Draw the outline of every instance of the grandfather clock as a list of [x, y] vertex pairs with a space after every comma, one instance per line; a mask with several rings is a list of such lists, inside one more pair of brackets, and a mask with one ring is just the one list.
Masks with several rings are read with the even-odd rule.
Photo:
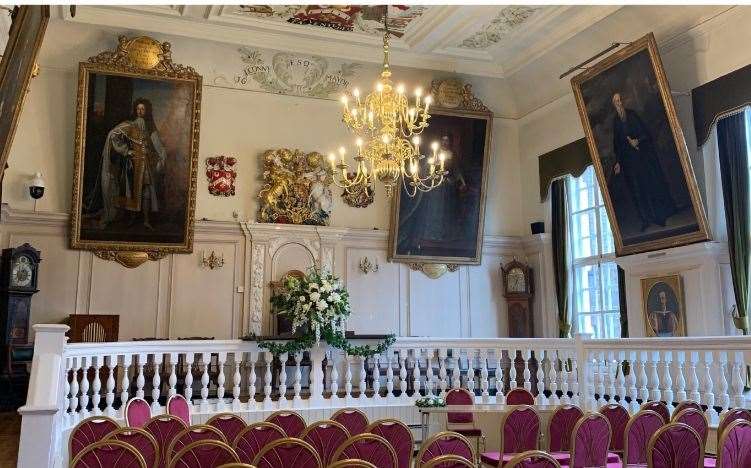
[[508, 327], [509, 337], [518, 338], [534, 336], [534, 327], [532, 313], [533, 287], [531, 269], [526, 265], [514, 259], [506, 265], [501, 266], [504, 296], [507, 302], [508, 316]]
[[31, 297], [37, 292], [38, 274], [38, 266], [41, 259], [40, 252], [27, 243], [19, 247], [3, 249], [0, 264], [0, 346], [28, 344]]

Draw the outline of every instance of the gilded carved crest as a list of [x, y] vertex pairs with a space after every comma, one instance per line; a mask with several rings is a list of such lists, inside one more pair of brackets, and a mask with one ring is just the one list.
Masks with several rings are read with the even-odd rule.
[[263, 171], [264, 185], [259, 194], [259, 205], [258, 222], [315, 225], [327, 225], [333, 206], [333, 199], [330, 185], [333, 180], [331, 170], [323, 155], [317, 152], [304, 153], [298, 149], [285, 149], [267, 150], [263, 156]]
[[200, 77], [193, 67], [172, 62], [172, 51], [170, 42], [161, 42], [145, 35], [128, 40], [127, 36], [121, 35], [118, 39], [118, 46], [113, 50], [104, 51], [88, 59], [90, 63], [115, 66], [141, 74], [153, 74], [161, 76], [170, 76], [180, 78], [192, 78]]

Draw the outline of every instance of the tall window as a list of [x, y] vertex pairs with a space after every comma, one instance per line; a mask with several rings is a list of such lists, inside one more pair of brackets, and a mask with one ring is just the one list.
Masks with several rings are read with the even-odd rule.
[[592, 333], [595, 338], [619, 338], [621, 334], [617, 265], [614, 261], [614, 243], [609, 221], [594, 171], [591, 165], [579, 178], [568, 177], [567, 195], [568, 203], [570, 256], [569, 263], [572, 288], [572, 318], [579, 332]]

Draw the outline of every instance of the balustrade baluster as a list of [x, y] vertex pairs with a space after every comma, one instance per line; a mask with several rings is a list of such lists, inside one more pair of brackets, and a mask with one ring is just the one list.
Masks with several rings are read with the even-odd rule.
[[461, 350], [456, 348], [452, 350], [452, 377], [451, 388], [454, 389], [461, 388], [461, 377], [460, 364]]
[[194, 379], [193, 374], [193, 365], [195, 358], [195, 353], [186, 353], [185, 358], [184, 365], [186, 366], [184, 384], [183, 395], [189, 404], [192, 404], [193, 396], [193, 383]]
[[649, 401], [649, 391], [647, 387], [647, 376], [646, 372], [647, 360], [647, 355], [645, 351], [640, 351], [638, 355], [639, 355], [639, 372], [638, 376], [639, 394], [639, 398], [644, 402]]
[[734, 407], [744, 407], [744, 388], [746, 368], [743, 352], [741, 351], [734, 352], [734, 357], [731, 374], [732, 396], [732, 403]]
[[248, 402], [248, 407], [249, 411], [253, 411], [257, 406], [256, 396], [257, 386], [257, 376], [255, 367], [257, 359], [260, 355], [251, 351], [248, 354], [248, 365], [249, 369], [248, 382], [248, 393], [249, 397]]
[[617, 394], [619, 398], [619, 404], [628, 410], [628, 406], [626, 401], [625, 372], [625, 352], [620, 350], [617, 354], [616, 370], [617, 374]]
[[379, 355], [373, 355], [372, 358], [374, 362], [373, 375], [373, 382], [372, 386], [373, 394], [373, 398], [377, 400], [381, 398], [380, 391], [380, 370]]
[[489, 384], [488, 377], [489, 375], [487, 363], [487, 350], [483, 348], [479, 350], [480, 368], [480, 385], [482, 398], [482, 402], [486, 404], [489, 402]]
[[225, 367], [227, 356], [227, 352], [219, 352], [218, 355], [218, 362], [217, 389], [217, 411], [223, 411], [225, 407], [225, 403], [224, 399], [225, 393], [225, 386], [226, 380], [225, 371]]
[[[549, 350], [547, 351], [548, 363], [548, 374], [550, 397], [545, 397], [543, 392], [543, 404], [548, 404], [558, 405], [560, 404], [560, 400], [557, 394], [558, 388], [558, 373], [556, 369], [559, 361], [559, 351], [557, 350], [553, 351]], [[544, 380], [544, 372], [541, 376], [539, 368], [538, 370], [538, 380]], [[540, 359], [542, 362], [543, 350], [540, 351]], [[542, 368], [541, 363], [538, 367]]]
[[143, 399], [145, 395], [144, 388], [145, 383], [144, 368], [146, 358], [147, 354], [138, 354], [137, 368], [136, 389], [136, 397]]
[[446, 348], [441, 348], [438, 350], [439, 368], [439, 374], [440, 396], [445, 397], [447, 387], [448, 387], [446, 366], [447, 352]]
[[349, 399], [354, 397], [353, 396], [352, 374], [351, 369], [351, 360], [350, 356], [345, 353], [344, 356], [344, 363], [346, 367], [345, 372], [345, 398]]
[[638, 399], [637, 380], [636, 376], [637, 372], [637, 352], [633, 351], [629, 351], [628, 357], [629, 373], [626, 377], [626, 382], [628, 395], [630, 398], [630, 402], [629, 406], [631, 414], [635, 414], [639, 409]]
[[615, 358], [615, 354], [613, 350], [608, 350], [607, 367], [607, 374], [608, 386], [607, 391], [609, 398], [608, 403], [615, 403], [616, 391], [616, 375], [618, 372], [618, 367], [617, 362]]
[[677, 390], [675, 396], [679, 402], [687, 399], [686, 387], [685, 370], [685, 361], [686, 353], [682, 351], [676, 352], [676, 358], [677, 362], [676, 367], [677, 371], [676, 382], [676, 386]]
[[[542, 405], [546, 399], [544, 394], [545, 390], [545, 374], [543, 368], [543, 361], [544, 351], [539, 349], [534, 352], [537, 365], [537, 369], [535, 374], [537, 382], [536, 383], [536, 390], [537, 392], [536, 401], [538, 405]], [[549, 367], [552, 362], [552, 360], [548, 354], [548, 361]], [[550, 382], [547, 383], [550, 385]], [[550, 375], [548, 372], [548, 376]]]
[[425, 351], [426, 353], [426, 395], [434, 396], [434, 375], [432, 367], [432, 359], [434, 351], [433, 349], [429, 349]]
[[511, 348], [513, 349], [508, 350], [508, 356], [510, 361], [509, 372], [508, 370], [509, 376], [509, 392], [515, 388], [519, 387], [517, 379], [516, 364], [516, 360], [517, 352], [515, 348]]
[[233, 396], [232, 407], [234, 413], [240, 410], [241, 378], [241, 374], [240, 369], [242, 358], [242, 352], [234, 352], [233, 355], [234, 372], [233, 375], [233, 388], [232, 390]]
[[125, 406], [129, 399], [129, 392], [130, 380], [128, 372], [130, 367], [133, 363], [134, 355], [129, 355], [125, 354], [127, 355], [123, 355], [122, 362], [122, 371], [120, 399], [120, 406], [119, 410], [121, 418], [125, 418], [124, 417]]
[[211, 356], [211, 354], [203, 352], [201, 355], [201, 361], [203, 365], [203, 372], [201, 378], [201, 389], [200, 393], [201, 397], [201, 405], [202, 411], [206, 411], [208, 408], [208, 400], [209, 388], [208, 388], [210, 380], [209, 377], [209, 367]]
[[596, 388], [595, 391], [597, 395], [596, 401], [597, 407], [601, 406], [606, 403], [605, 396], [606, 391], [605, 386], [605, 375], [607, 371], [607, 365], [604, 352], [600, 351], [595, 358], [596, 363], [594, 367], [597, 371], [595, 375]]
[[[573, 404], [578, 406], [582, 406], [582, 400], [580, 394], [580, 386], [585, 384], [584, 382], [580, 382], [580, 376], [578, 368], [579, 364], [578, 359], [576, 352], [572, 350], [569, 353], [569, 357], [571, 361], [571, 371], [569, 375], [571, 382], [572, 398]], [[583, 377], [586, 379], [586, 375]]]
[[662, 398], [670, 409], [673, 405], [674, 397], [672, 375], [671, 377], [672, 352], [668, 351], [664, 351], [663, 354], [664, 371], [661, 380], [662, 390], [661, 394]]
[[[72, 358], [65, 358], [65, 370], [63, 382], [64, 390], [63, 395], [63, 399], [61, 411], [66, 422], [66, 426], [71, 426], [71, 422], [73, 414], [69, 410], [71, 388], [71, 384], [69, 378], [71, 374], [73, 365], [72, 362]], [[75, 373], [73, 377], [75, 380]]]
[[103, 366], [103, 362], [104, 356], [94, 356], [94, 375], [92, 389], [92, 411], [93, 415], [98, 416], [102, 414], [99, 406], [101, 399], [101, 386], [100, 371]]
[[280, 408], [284, 408], [287, 407], [286, 389], [287, 389], [287, 374], [286, 370], [288, 357], [289, 357], [288, 353], [281, 353], [278, 357], [280, 363], [280, 367], [278, 389], [279, 394], [278, 403]]
[[407, 376], [408, 376], [406, 368], [406, 357], [409, 351], [405, 349], [399, 349], [399, 357], [400, 369], [399, 373], [400, 397], [403, 401], [407, 399]]
[[297, 403], [301, 402], [301, 386], [302, 376], [301, 367], [301, 363], [303, 356], [303, 352], [302, 351], [295, 353], [294, 357], [295, 363], [295, 375], [294, 392], [293, 401]]
[[531, 387], [531, 370], [530, 366], [531, 362], [531, 348], [527, 348], [523, 350], [524, 366], [523, 376], [524, 380], [524, 387], [526, 390], [531, 392], [532, 388]]
[[495, 402], [497, 404], [505, 404], [504, 384], [502, 363], [503, 363], [503, 349], [495, 349], [494, 352], [496, 356], [495, 379], [495, 387], [496, 391]]
[[722, 415], [727, 411], [730, 406], [730, 397], [728, 393], [728, 382], [726, 374], [727, 370], [728, 355], [727, 351], [719, 351], [718, 363], [719, 371], [718, 375], [719, 383], [719, 404], [722, 409], [720, 414]]
[[649, 379], [650, 395], [651, 400], [658, 401], [662, 399], [660, 388], [660, 378], [658, 372], [658, 368], [660, 360], [659, 351], [651, 351], [650, 354], [650, 377]]
[[594, 353], [589, 351], [587, 361], [591, 369], [589, 372], [585, 372], [586, 380], [585, 384], [589, 395], [589, 401], [586, 402], [586, 405], [589, 409], [594, 410], [599, 407], [599, 400], [595, 397], [596, 377], [596, 370], [598, 363]]
[[90, 364], [90, 357], [82, 357], [82, 376], [80, 388], [79, 404], [81, 417], [85, 418], [89, 416], [88, 404], [89, 402], [89, 385], [88, 372]]
[[712, 364], [714, 360], [714, 355], [713, 351], [706, 351], [704, 357], [704, 366], [705, 370], [704, 375], [704, 389], [703, 402], [707, 407], [706, 413], [710, 424], [714, 425], [719, 422], [719, 416], [717, 412], [714, 408], [715, 403], [714, 386], [713, 379], [711, 373]]
[[268, 351], [263, 351], [265, 365], [266, 367], [264, 375], [264, 395], [263, 404], [264, 408], [270, 408], [272, 403], [272, 375], [271, 366], [273, 361], [273, 357], [272, 353]]
[[386, 374], [386, 382], [387, 398], [392, 399], [395, 397], [394, 392], [394, 377], [392, 359], [393, 361], [393, 351], [387, 349], [386, 356], [387, 363]]
[[338, 399], [339, 397], [338, 393], [339, 379], [338, 362], [337, 364], [336, 358], [338, 351], [332, 348], [328, 351], [331, 365], [331, 377], [330, 390], [332, 399]]
[[75, 356], [72, 360], [72, 378], [70, 388], [69, 409], [71, 414], [71, 418], [75, 424], [79, 419], [79, 415], [76, 411], [79, 402], [78, 395], [79, 390], [78, 373], [80, 366], [81, 358]]
[[467, 349], [467, 357], [468, 367], [467, 374], [466, 387], [474, 397], [475, 393], [475, 372], [474, 374], [475, 366], [474, 362], [475, 360], [475, 349]]
[[363, 400], [367, 397], [366, 393], [367, 387], [366, 376], [367, 378], [366, 369], [366, 356], [360, 356], [359, 384], [358, 385], [359, 395], [359, 399]]
[[176, 387], [177, 381], [176, 368], [178, 360], [178, 353], [169, 353], [169, 365], [170, 373], [168, 379], [168, 387], [169, 385], [168, 394], [168, 398], [174, 396], [177, 392]]
[[560, 368], [560, 372], [561, 390], [562, 394], [560, 398], [560, 404], [570, 404], [572, 400], [571, 399], [568, 394], [569, 390], [569, 355], [568, 351], [556, 351], [557, 355], [559, 356]]
[[699, 380], [696, 368], [699, 358], [698, 352], [690, 351], [689, 372], [689, 399], [693, 400], [698, 402], [701, 401], [701, 396], [699, 391], [700, 387]]
[[153, 370], [154, 372], [152, 380], [152, 405], [151, 403], [152, 413], [156, 412], [162, 407], [159, 403], [161, 382], [160, 369], [163, 359], [163, 355], [159, 353], [155, 353], [153, 356]]
[[419, 364], [419, 357], [420, 349], [414, 349], [413, 352], [414, 365], [413, 368], [413, 398], [417, 399], [421, 397], [420, 391], [421, 375]]

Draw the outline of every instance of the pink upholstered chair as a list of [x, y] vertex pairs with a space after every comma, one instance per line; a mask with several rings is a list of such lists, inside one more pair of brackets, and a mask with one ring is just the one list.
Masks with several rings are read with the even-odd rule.
[[531, 405], [518, 405], [502, 415], [500, 425], [500, 452], [486, 452], [480, 455], [482, 463], [492, 466], [500, 467], [518, 453], [537, 449], [540, 431], [540, 419], [538, 413]]
[[[481, 453], [481, 444], [484, 451], [484, 435], [481, 429], [475, 426], [474, 417], [473, 413], [469, 412], [447, 413], [447, 422], [446, 429], [463, 435], [469, 438], [474, 438], [476, 442], [476, 453]], [[461, 388], [456, 388], [448, 391], [445, 396], [444, 400], [447, 406], [454, 405], [474, 405], [474, 397], [468, 390]]]
[[354, 459], [343, 459], [330, 464], [327, 468], [378, 468], [371, 463], [364, 460]]
[[519, 387], [511, 390], [506, 396], [506, 405], [534, 405], [534, 397], [531, 392], [530, 392], [524, 388]]
[[191, 419], [190, 406], [184, 396], [179, 394], [175, 394], [168, 399], [166, 405], [166, 410], [167, 414], [173, 415], [178, 417], [189, 426], [191, 425]]
[[159, 457], [159, 447], [157, 442], [152, 435], [142, 429], [138, 428], [123, 427], [111, 432], [107, 437], [108, 440], [117, 440], [128, 443], [135, 448], [144, 459], [147, 467], [154, 467], [158, 463]]
[[694, 429], [699, 435], [702, 442], [702, 447], [705, 446], [708, 435], [708, 422], [703, 412], [694, 408], [687, 408], [678, 413], [674, 414], [671, 422], [683, 423], [688, 425]]
[[297, 438], [283, 438], [274, 441], [265, 446], [255, 458], [252, 464], [259, 468], [323, 468], [322, 463], [314, 447], [307, 443]]
[[624, 438], [625, 428], [629, 420], [630, 416], [627, 410], [621, 405], [614, 403], [610, 403], [603, 406], [599, 409], [599, 413], [607, 418], [612, 432], [609, 446], [609, 450], [619, 453], [623, 453], [624, 447]]
[[646, 465], [647, 461], [647, 447], [651, 438], [665, 423], [662, 417], [656, 412], [649, 410], [641, 410], [630, 419], [626, 426], [624, 436], [624, 449], [623, 460], [626, 465]]
[[179, 418], [175, 416], [165, 414], [156, 416], [150, 419], [143, 427], [146, 431], [154, 437], [158, 444], [159, 448], [159, 460], [158, 467], [165, 467], [169, 461], [168, 458], [168, 450], [171, 442], [178, 433], [187, 428], [187, 425]]
[[249, 464], [238, 462], [231, 462], [229, 463], [223, 464], [218, 467], [219, 468], [257, 468], [254, 466]]
[[641, 405], [640, 410], [650, 410], [655, 412], [659, 414], [667, 424], [670, 420], [670, 413], [665, 403], [660, 401], [647, 401]]
[[411, 430], [402, 422], [396, 419], [381, 419], [373, 423], [367, 428], [367, 432], [381, 436], [390, 443], [396, 454], [399, 468], [410, 468], [414, 447], [414, 439]]
[[246, 428], [246, 423], [240, 416], [230, 413], [220, 413], [210, 418], [206, 424], [216, 428], [223, 434], [227, 442], [232, 445], [236, 437], [242, 430]]
[[69, 468], [148, 468], [144, 459], [133, 446], [124, 442], [116, 440], [103, 440], [90, 445], [80, 452], [71, 462]]
[[335, 452], [332, 459], [336, 461], [349, 458], [354, 459], [359, 459], [367, 461], [379, 468], [398, 468], [398, 460], [395, 451], [389, 442], [382, 437], [374, 434], [365, 433], [351, 437], [340, 446]]
[[751, 422], [741, 419], [737, 419], [726, 426], [724, 431], [720, 438], [717, 450], [717, 468], [732, 468], [747, 467], [751, 466]]
[[671, 423], [660, 428], [651, 438], [647, 450], [647, 467], [652, 468], [671, 468], [675, 467], [686, 468], [703, 468], [704, 455], [700, 437], [694, 429], [684, 423]]
[[561, 465], [549, 454], [545, 452], [534, 450], [518, 454], [507, 462], [505, 466], [508, 468], [560, 468]]
[[703, 412], [703, 409], [700, 403], [693, 400], [683, 400], [677, 404], [673, 411], [673, 415], [680, 413], [682, 410], [690, 408], [696, 409]]
[[416, 468], [421, 468], [434, 459], [446, 455], [452, 455], [475, 461], [475, 455], [471, 444], [465, 436], [455, 432], [446, 431], [437, 433], [422, 443], [415, 462]]
[[92, 444], [100, 441], [104, 439], [111, 433], [120, 427], [116, 421], [110, 418], [103, 416], [95, 416], [84, 419], [74, 427], [70, 434], [69, 441], [69, 458], [72, 459], [85, 448]]
[[258, 422], [249, 425], [236, 437], [233, 446], [242, 462], [247, 463], [252, 463], [255, 458], [266, 445], [276, 440], [286, 438], [286, 434], [282, 428], [271, 423], [265, 422]]
[[443, 455], [432, 459], [423, 465], [422, 468], [476, 468], [475, 463], [463, 457], [456, 455]]
[[606, 417], [598, 413], [587, 413], [576, 423], [572, 436], [572, 445], [569, 458], [566, 462], [560, 462], [572, 468], [597, 467], [605, 467], [609, 465], [620, 466], [620, 458], [615, 454], [610, 454], [608, 450], [611, 437], [611, 430], [610, 425]]
[[345, 427], [336, 421], [330, 420], [324, 420], [313, 423], [304, 430], [300, 438], [315, 448], [324, 466], [327, 466], [333, 460], [333, 456], [336, 449], [350, 437], [349, 433]]
[[369, 424], [368, 418], [365, 413], [354, 408], [345, 408], [337, 411], [332, 415], [331, 419], [343, 425], [349, 432], [351, 436], [357, 435], [364, 432]]
[[282, 410], [272, 413], [266, 420], [266, 422], [270, 422], [282, 428], [288, 437], [292, 437], [296, 438], [300, 436], [306, 427], [306, 424], [304, 420], [298, 413], [291, 411], [286, 411]]
[[126, 426], [139, 428], [144, 426], [144, 425], [151, 417], [151, 409], [149, 404], [142, 398], [132, 398], [126, 403], [125, 412], [124, 411]]
[[206, 425], [193, 425], [181, 431], [173, 438], [168, 447], [166, 457], [167, 461], [171, 460], [180, 450], [194, 442], [201, 440], [218, 440], [227, 443], [226, 439], [220, 431], [214, 427]]
[[207, 439], [193, 442], [182, 448], [170, 461], [169, 468], [214, 468], [226, 463], [239, 462], [237, 455], [231, 447], [224, 442], [216, 440]]
[[717, 447], [719, 447], [719, 439], [727, 426], [731, 423], [736, 420], [741, 419], [751, 422], [751, 410], [743, 408], [734, 408], [728, 410], [720, 420], [717, 429]]
[[583, 412], [578, 406], [572, 405], [561, 405], [555, 410], [548, 423], [548, 451], [553, 452], [561, 452], [570, 450], [571, 436], [574, 427], [577, 421], [583, 416]]

